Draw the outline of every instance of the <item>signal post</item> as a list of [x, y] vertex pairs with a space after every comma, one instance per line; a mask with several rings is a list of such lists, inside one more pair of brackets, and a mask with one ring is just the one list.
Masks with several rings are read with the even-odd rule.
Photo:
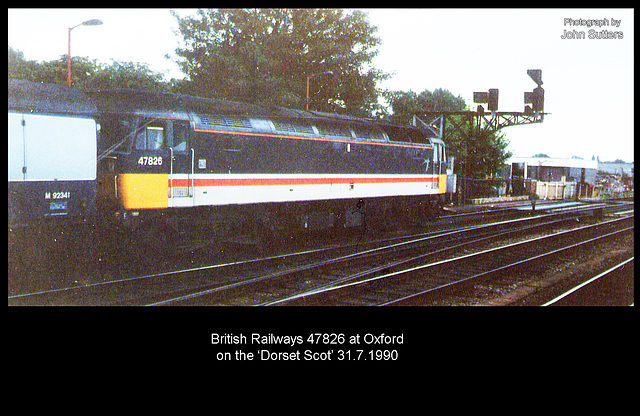
[[[487, 113], [482, 105], [478, 105], [477, 111], [426, 111], [413, 113], [412, 122], [414, 126], [425, 127], [433, 132], [438, 137], [444, 140], [446, 129], [452, 128], [462, 136], [466, 147], [464, 154], [468, 154], [468, 145], [483, 128], [495, 132], [505, 127], [538, 123], [543, 123], [544, 117], [544, 100], [544, 90], [542, 86], [542, 71], [538, 69], [529, 69], [526, 74], [538, 85], [533, 91], [524, 93], [525, 109], [521, 112], [498, 112], [499, 94], [499, 89], [490, 89], [486, 92], [474, 92], [474, 103], [487, 104]], [[466, 200], [466, 180], [468, 176], [466, 160], [463, 165], [460, 195], [461, 202]]]

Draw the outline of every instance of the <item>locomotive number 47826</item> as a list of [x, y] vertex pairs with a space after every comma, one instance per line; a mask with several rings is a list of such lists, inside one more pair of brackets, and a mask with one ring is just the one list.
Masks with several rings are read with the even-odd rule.
[[162, 165], [163, 161], [161, 156], [156, 157], [152, 156], [141, 156], [138, 161], [137, 163], [140, 165]]

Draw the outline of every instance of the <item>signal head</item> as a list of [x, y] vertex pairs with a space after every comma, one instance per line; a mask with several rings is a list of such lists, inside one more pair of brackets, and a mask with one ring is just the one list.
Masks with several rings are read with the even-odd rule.
[[540, 87], [543, 83], [541, 77], [541, 73], [542, 73], [541, 69], [531, 69], [527, 70], [528, 77], [529, 75], [533, 81]]

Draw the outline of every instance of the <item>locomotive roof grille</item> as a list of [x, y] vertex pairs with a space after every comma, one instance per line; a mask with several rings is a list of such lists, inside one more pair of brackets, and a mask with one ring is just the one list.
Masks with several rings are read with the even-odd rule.
[[376, 140], [386, 140], [383, 132], [379, 128], [374, 125], [369, 126], [367, 125], [354, 125], [352, 128], [357, 138], [371, 139]]
[[297, 133], [310, 134], [315, 135], [315, 132], [310, 124], [304, 122], [299, 120], [291, 120], [273, 119], [271, 120], [275, 127], [276, 131], [293, 133]]
[[352, 136], [347, 124], [339, 123], [334, 123], [327, 121], [317, 121], [316, 125], [321, 135], [330, 136], [335, 136], [351, 138]]
[[232, 116], [214, 115], [199, 115], [201, 123], [207, 125], [228, 127], [237, 128], [252, 129], [251, 121], [245, 117]]

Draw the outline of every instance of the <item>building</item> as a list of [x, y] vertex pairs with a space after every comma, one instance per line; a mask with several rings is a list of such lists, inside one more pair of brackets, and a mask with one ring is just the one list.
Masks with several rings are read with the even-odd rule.
[[519, 194], [535, 193], [539, 199], [571, 199], [579, 197], [593, 197], [595, 193], [596, 177], [598, 166], [598, 162], [594, 160], [556, 158], [520, 157], [513, 157], [506, 161], [503, 177], [508, 180], [505, 193], [514, 195]]
[[632, 175], [632, 171], [634, 167], [634, 162], [629, 163], [607, 162], [598, 162], [598, 170], [604, 172], [611, 174], [616, 174], [620, 175], [625, 174], [630, 176]]
[[626, 193], [633, 190], [634, 186], [634, 163], [600, 162], [598, 164], [598, 172], [597, 185], [600, 195], [612, 197], [618, 197], [627, 196]]

